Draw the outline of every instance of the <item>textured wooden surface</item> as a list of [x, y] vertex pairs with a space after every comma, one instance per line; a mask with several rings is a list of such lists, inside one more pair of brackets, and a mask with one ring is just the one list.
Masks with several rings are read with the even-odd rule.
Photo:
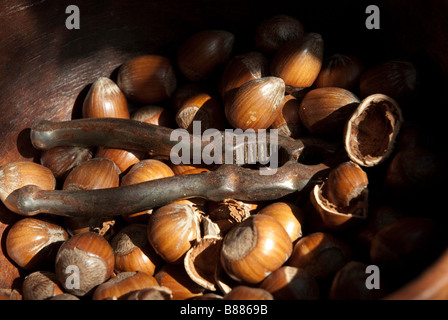
[[[86, 0], [76, 1], [81, 13], [81, 30], [68, 30], [65, 26], [65, 9], [72, 1], [50, 0], [2, 0], [0, 7], [0, 165], [19, 158], [35, 162], [40, 154], [30, 146], [29, 129], [32, 123], [40, 119], [61, 120], [79, 117], [81, 104], [89, 84], [101, 76], [111, 76], [119, 65], [130, 58], [143, 53], [160, 53], [174, 58], [176, 45], [189, 34], [203, 28], [225, 29], [237, 34], [237, 50], [243, 52], [252, 47], [252, 35], [258, 22], [276, 13], [289, 14], [300, 19], [308, 31], [320, 32], [326, 40], [326, 53], [345, 51], [356, 54], [372, 62], [405, 54], [410, 56], [425, 57], [448, 76], [448, 39], [446, 18], [448, 11], [446, 1], [413, 1], [410, 7], [410, 1], [346, 1], [342, 4], [331, 1], [274, 1], [260, 5], [252, 1], [235, 0], [218, 2], [183, 0], [145, 1], [141, 0], [131, 1]], [[0, 233], [1, 237], [0, 264], [0, 288], [7, 288], [17, 284], [20, 273], [4, 254], [5, 235], [8, 227], [17, 217], [0, 204]], [[365, 9], [367, 4], [379, 4], [382, 19], [381, 30], [366, 30], [364, 23], [366, 18]]]

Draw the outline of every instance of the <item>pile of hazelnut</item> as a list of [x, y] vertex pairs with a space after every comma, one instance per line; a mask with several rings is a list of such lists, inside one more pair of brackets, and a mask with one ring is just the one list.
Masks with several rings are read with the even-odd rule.
[[[118, 217], [90, 218], [61, 217], [45, 214], [18, 219], [3, 236], [7, 256], [24, 272], [19, 288], [0, 289], [0, 297], [7, 299], [181, 300], [186, 299], [270, 300], [276, 299], [377, 299], [385, 297], [417, 275], [439, 252], [433, 249], [438, 235], [435, 221], [424, 216], [408, 215], [398, 203], [382, 202], [383, 190], [399, 197], [430, 183], [437, 172], [437, 157], [422, 147], [420, 136], [403, 119], [402, 110], [416, 89], [417, 73], [412, 61], [391, 60], [366, 68], [358, 57], [344, 53], [324, 56], [324, 38], [318, 33], [306, 32], [299, 20], [289, 16], [279, 15], [260, 22], [254, 37], [254, 52], [235, 52], [235, 34], [220, 30], [204, 30], [192, 35], [178, 47], [177, 62], [156, 54], [139, 56], [119, 66], [116, 79], [102, 77], [93, 83], [85, 97], [82, 112], [84, 118], [125, 118], [173, 128], [191, 129], [193, 121], [201, 121], [201, 128], [277, 129], [280, 134], [296, 139], [309, 136], [341, 142], [346, 154], [346, 159], [330, 170], [326, 181], [304, 192], [291, 194], [277, 201], [242, 202], [237, 199], [214, 202], [199, 198], [181, 199], [165, 206], [139, 212], [125, 212]], [[16, 209], [8, 197], [15, 190], [27, 185], [35, 185], [44, 190], [91, 190], [117, 187], [184, 174], [200, 174], [215, 168], [205, 165], [173, 165], [170, 161], [155, 154], [103, 147], [91, 148], [75, 146], [52, 148], [41, 152], [40, 162], [14, 161], [0, 168], [0, 198], [13, 215]], [[377, 266], [381, 272], [378, 278], [369, 278], [369, 265]], [[366, 284], [378, 280], [372, 287]]]

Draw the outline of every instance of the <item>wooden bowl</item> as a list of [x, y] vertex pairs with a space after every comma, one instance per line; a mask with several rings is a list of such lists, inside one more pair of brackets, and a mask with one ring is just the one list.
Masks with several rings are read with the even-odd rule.
[[[260, 21], [278, 13], [296, 16], [309, 31], [321, 33], [325, 41], [326, 53], [347, 51], [373, 63], [395, 56], [415, 57], [428, 64], [429, 76], [434, 78], [428, 86], [433, 88], [429, 102], [446, 101], [443, 95], [448, 75], [448, 45], [447, 22], [448, 6], [445, 1], [414, 1], [411, 7], [410, 1], [343, 1], [294, 1], [278, 0], [255, 7], [251, 1], [237, 0], [211, 2], [188, 0], [177, 1], [143, 0], [126, 1], [92, 0], [76, 1], [80, 14], [80, 29], [68, 29], [65, 24], [71, 13], [66, 13], [67, 3], [56, 0], [37, 1], [21, 0], [0, 1], [0, 166], [12, 160], [39, 161], [39, 152], [32, 147], [29, 138], [30, 126], [38, 120], [66, 120], [80, 117], [82, 102], [90, 84], [100, 76], [115, 77], [117, 69], [122, 63], [140, 54], [155, 53], [163, 54], [175, 61], [176, 49], [180, 42], [193, 32], [208, 28], [227, 30], [237, 35], [236, 52], [244, 52], [253, 47], [253, 37], [256, 26]], [[392, 296], [396, 298], [448, 298], [448, 251], [421, 276]], [[18, 217], [0, 204], [0, 288], [18, 287], [22, 273], [5, 254], [5, 236], [8, 228]], [[428, 129], [441, 128], [442, 112], [438, 117], [437, 110], [446, 103], [426, 105], [427, 111], [409, 110], [410, 117], [417, 115], [420, 122], [428, 124]], [[380, 9], [380, 30], [368, 30], [365, 25], [367, 5], [376, 3]]]

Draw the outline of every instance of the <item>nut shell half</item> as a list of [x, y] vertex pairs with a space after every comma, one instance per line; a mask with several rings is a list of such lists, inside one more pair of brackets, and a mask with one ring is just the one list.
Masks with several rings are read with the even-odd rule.
[[345, 148], [350, 159], [361, 166], [370, 167], [377, 165], [387, 159], [393, 150], [395, 141], [400, 129], [403, 119], [401, 110], [397, 102], [393, 99], [383, 94], [374, 94], [364, 99], [357, 108], [347, 122], [344, 133], [344, 140]]

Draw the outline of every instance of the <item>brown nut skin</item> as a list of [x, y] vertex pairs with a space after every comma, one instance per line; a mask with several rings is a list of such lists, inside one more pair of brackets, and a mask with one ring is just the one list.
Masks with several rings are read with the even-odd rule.
[[84, 296], [92, 294], [96, 287], [109, 279], [112, 275], [114, 268], [114, 260], [115, 262], [114, 252], [108, 241], [98, 234], [93, 232], [85, 232], [73, 236], [63, 243], [60, 247], [56, 256], [55, 265], [55, 271], [59, 281], [68, 293], [78, 296]]
[[353, 253], [351, 247], [340, 239], [327, 232], [315, 232], [303, 237], [295, 243], [292, 255], [287, 264], [287, 265], [305, 269], [308, 272], [318, 280], [327, 280], [330, 278], [351, 259]]
[[287, 88], [287, 92], [291, 92], [312, 86], [320, 71], [322, 64], [324, 43], [321, 35], [316, 33], [309, 33], [297, 40], [293, 40], [282, 45], [276, 53], [270, 64], [271, 75], [283, 79]]
[[271, 293], [264, 289], [260, 288], [256, 288], [243, 285], [240, 285], [235, 287], [228, 293], [223, 296], [223, 300], [275, 300]]
[[41, 154], [40, 161], [42, 165], [48, 168], [52, 171], [55, 178], [63, 180], [70, 171], [75, 167], [86, 161], [90, 160], [92, 157], [92, 151], [90, 148], [80, 147], [55, 147], [48, 150], [43, 150]]
[[340, 54], [334, 54], [324, 60], [322, 67], [318, 76], [313, 85], [314, 88], [327, 87], [339, 87], [354, 92], [358, 89], [361, 75], [364, 69], [361, 61], [356, 57], [352, 55]]
[[147, 225], [134, 223], [126, 226], [115, 235], [110, 242], [115, 254], [115, 272], [125, 272], [142, 271], [150, 275], [154, 274], [156, 269], [159, 269], [162, 265], [163, 260], [157, 255], [152, 247], [149, 243], [147, 237]]
[[300, 104], [299, 113], [302, 124], [311, 134], [324, 135], [330, 135], [341, 134], [348, 119], [359, 104], [360, 100], [356, 95], [346, 89], [334, 87], [325, 87], [323, 88], [317, 88], [310, 91], [306, 94]]
[[257, 49], [267, 54], [272, 55], [283, 45], [289, 41], [293, 40], [297, 40], [304, 36], [305, 32], [304, 28], [301, 22], [295, 18], [284, 14], [279, 14], [260, 22], [256, 30], [254, 44]]
[[250, 217], [233, 227], [226, 235], [223, 241], [220, 259], [223, 267], [227, 274], [234, 280], [255, 284], [260, 282], [287, 261], [291, 254], [292, 250], [292, 243], [290, 237], [282, 225], [274, 218], [268, 215], [257, 214]]
[[372, 167], [381, 163], [387, 159], [393, 151], [396, 139], [403, 122], [403, 117], [400, 106], [395, 100], [388, 96], [383, 94], [373, 94], [363, 99], [346, 123], [343, 134], [344, 147], [350, 159], [361, 166], [366, 167]]
[[101, 77], [92, 84], [84, 100], [82, 111], [83, 118], [100, 118], [105, 117], [130, 119], [130, 116], [127, 101], [125, 96], [115, 82], [108, 78]]
[[388, 60], [380, 63], [368, 69], [362, 73], [359, 86], [361, 99], [370, 95], [380, 93], [389, 96], [395, 100], [402, 102], [403, 101], [407, 101], [411, 98], [416, 89], [417, 85], [418, 76], [416, 68], [411, 61], [401, 60]]
[[157, 281], [153, 276], [146, 273], [142, 271], [136, 271], [132, 272], [123, 272], [119, 273], [114, 277], [101, 284], [96, 288], [92, 297], [93, 300], [104, 300], [112, 298], [118, 299], [123, 296], [133, 291], [139, 290], [150, 287], [159, 285]]
[[154, 276], [158, 282], [160, 286], [166, 287], [170, 289], [172, 293], [172, 300], [180, 300], [191, 299], [195, 297], [202, 296], [204, 293], [205, 289], [201, 286], [192, 281], [185, 270], [184, 266], [180, 264], [165, 264]]
[[196, 240], [200, 238], [199, 215], [191, 206], [182, 204], [170, 204], [159, 208], [150, 215], [147, 227], [147, 236], [150, 243], [159, 256], [169, 263], [181, 263], [185, 254]]
[[316, 279], [303, 269], [290, 266], [283, 266], [273, 272], [260, 284], [260, 288], [264, 289], [271, 293], [276, 300], [316, 300], [320, 298], [320, 292], [319, 285]]
[[261, 53], [256, 51], [252, 51], [233, 57], [227, 64], [222, 75], [220, 85], [220, 92], [221, 96], [224, 101], [230, 97], [239, 87], [250, 80], [259, 79], [268, 76], [269, 70], [269, 63], [267, 58]]
[[144, 55], [133, 58], [121, 65], [118, 71], [117, 80], [117, 84], [123, 92], [127, 99], [136, 103], [145, 104], [159, 103], [171, 97], [177, 86], [177, 79], [170, 61], [167, 57], [156, 55]]
[[29, 270], [35, 270], [38, 268], [47, 268], [53, 265], [57, 251], [63, 242], [67, 240], [69, 236], [65, 229], [57, 224], [37, 218], [23, 218], [12, 225], [6, 236], [6, 251], [9, 257], [22, 268]]
[[64, 293], [61, 286], [59, 284], [55, 273], [47, 271], [36, 271], [26, 276], [22, 284], [23, 300], [44, 300], [55, 296]]
[[225, 114], [227, 119], [231, 126], [244, 130], [249, 129], [268, 129], [281, 112], [283, 105], [283, 101], [285, 90], [285, 85], [283, 80], [277, 77], [266, 77], [252, 80], [242, 85], [235, 93], [232, 98], [225, 101]]
[[352, 260], [340, 269], [336, 274], [331, 284], [328, 298], [331, 300], [377, 300], [383, 298], [388, 292], [384, 279], [380, 273], [379, 282], [379, 288], [368, 289], [366, 285], [366, 280], [370, 275], [367, 271], [368, 264]]
[[14, 200], [8, 199], [9, 196], [14, 197], [13, 192], [27, 185], [34, 185], [44, 190], [54, 190], [56, 186], [56, 180], [51, 170], [44, 166], [30, 161], [12, 161], [0, 167], [0, 198], [4, 205], [10, 210], [17, 213], [21, 213], [17, 207]]
[[229, 32], [221, 30], [203, 30], [192, 35], [183, 42], [178, 49], [177, 60], [179, 68], [183, 75], [193, 82], [203, 81], [209, 79], [217, 69], [226, 63], [230, 58], [235, 42], [235, 36]]
[[291, 203], [283, 202], [275, 202], [262, 208], [258, 213], [268, 215], [275, 218], [284, 228], [290, 237], [292, 242], [296, 241], [296, 240], [302, 236], [302, 228], [305, 217], [303, 210]]

